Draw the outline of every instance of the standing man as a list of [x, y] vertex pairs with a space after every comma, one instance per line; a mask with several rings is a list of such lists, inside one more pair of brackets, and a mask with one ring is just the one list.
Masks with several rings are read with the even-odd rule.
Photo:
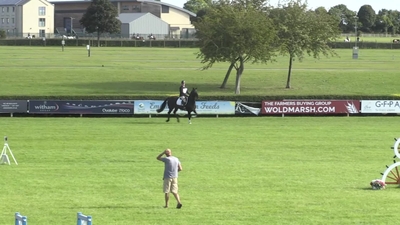
[[[172, 157], [172, 153], [170, 149], [166, 149], [166, 150], [157, 156], [157, 160], [163, 161], [165, 165], [164, 172], [163, 181], [164, 179], [163, 186], [163, 190], [165, 194], [165, 208], [168, 208], [169, 198], [169, 194], [171, 191], [177, 201], [177, 207], [179, 210], [182, 206], [178, 192], [178, 172], [183, 170], [180, 162], [178, 158], [173, 156]], [[166, 157], [162, 157], [165, 153]]]

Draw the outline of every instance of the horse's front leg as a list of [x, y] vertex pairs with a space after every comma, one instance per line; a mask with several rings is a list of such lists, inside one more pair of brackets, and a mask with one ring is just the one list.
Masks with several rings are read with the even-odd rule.
[[191, 111], [189, 111], [188, 114], [188, 123], [191, 124], [191, 119], [192, 115], [191, 117]]

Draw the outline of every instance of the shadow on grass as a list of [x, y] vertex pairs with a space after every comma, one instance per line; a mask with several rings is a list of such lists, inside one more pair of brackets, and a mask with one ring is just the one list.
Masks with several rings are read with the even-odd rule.
[[124, 124], [133, 125], [142, 125], [161, 124], [165, 123], [165, 120], [162, 118], [151, 118], [147, 119], [142, 117], [140, 121], [128, 122], [124, 122]]
[[370, 187], [363, 187], [365, 188], [361, 188], [361, 190], [370, 191], [378, 191], [373, 189]]
[[[58, 84], [63, 87], [70, 87], [72, 94], [74, 89], [75, 91], [81, 94], [83, 89], [87, 94], [107, 95], [112, 94], [125, 95], [123, 94], [130, 95], [134, 94], [137, 95], [143, 94], [144, 95], [159, 95], [165, 93], [170, 93], [170, 95], [178, 95], [181, 80], [175, 80], [177, 81], [170, 82], [152, 81], [148, 82], [144, 81], [114, 81], [106, 82], [68, 83]], [[231, 93], [231, 90], [227, 89], [220, 89], [217, 83], [190, 83], [190, 81], [186, 81], [189, 91], [193, 88], [198, 88], [199, 93], [203, 92], [212, 92]]]
[[[175, 116], [171, 115], [170, 120], [169, 122], [166, 122], [167, 118], [166, 116], [160, 117], [153, 117], [146, 120], [145, 118], [140, 120], [141, 121], [129, 122], [124, 122], [124, 124], [133, 125], [163, 125], [163, 124], [167, 125], [172, 124], [174, 123], [179, 124], [179, 122], [177, 122], [177, 120]], [[179, 117], [180, 121], [180, 123], [184, 122], [187, 123], [188, 120], [187, 117]]]
[[84, 209], [126, 209], [139, 208], [136, 206], [130, 206], [114, 205], [104, 205], [102, 206], [92, 206], [76, 207], [62, 207], [60, 208], [71, 209], [79, 210]]
[[[363, 187], [365, 188], [361, 188], [361, 190], [370, 191], [380, 191], [377, 189], [373, 189], [370, 187]], [[393, 188], [399, 189], [400, 187], [390, 187]], [[387, 186], [386, 188], [388, 188]]]
[[[146, 205], [147, 206], [139, 205], [132, 205], [128, 206], [116, 205], [104, 205], [102, 206], [93, 206], [75, 207], [61, 207], [61, 208], [78, 210], [79, 211], [85, 209], [85, 210], [88, 209], [133, 209], [137, 208], [146, 209], [166, 209], [162, 206]], [[174, 206], [173, 208], [175, 208]]]

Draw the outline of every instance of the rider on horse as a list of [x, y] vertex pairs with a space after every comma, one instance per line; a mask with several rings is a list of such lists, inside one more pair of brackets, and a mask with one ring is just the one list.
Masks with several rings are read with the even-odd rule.
[[182, 105], [183, 106], [185, 106], [187, 102], [187, 98], [189, 95], [188, 89], [187, 89], [185, 85], [185, 81], [183, 79], [181, 82], [181, 85], [179, 89], [180, 91], [179, 98], [181, 99]]

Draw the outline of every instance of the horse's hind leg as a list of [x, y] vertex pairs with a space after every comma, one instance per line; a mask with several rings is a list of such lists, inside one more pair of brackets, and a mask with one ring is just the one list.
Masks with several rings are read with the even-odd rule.
[[169, 109], [167, 116], [167, 118], [166, 122], [169, 122], [170, 120], [170, 114], [172, 110], [173, 109]]
[[177, 107], [174, 111], [174, 114], [177, 119], [178, 124], [180, 121], [180, 120], [177, 114], [176, 113], [178, 109]]

